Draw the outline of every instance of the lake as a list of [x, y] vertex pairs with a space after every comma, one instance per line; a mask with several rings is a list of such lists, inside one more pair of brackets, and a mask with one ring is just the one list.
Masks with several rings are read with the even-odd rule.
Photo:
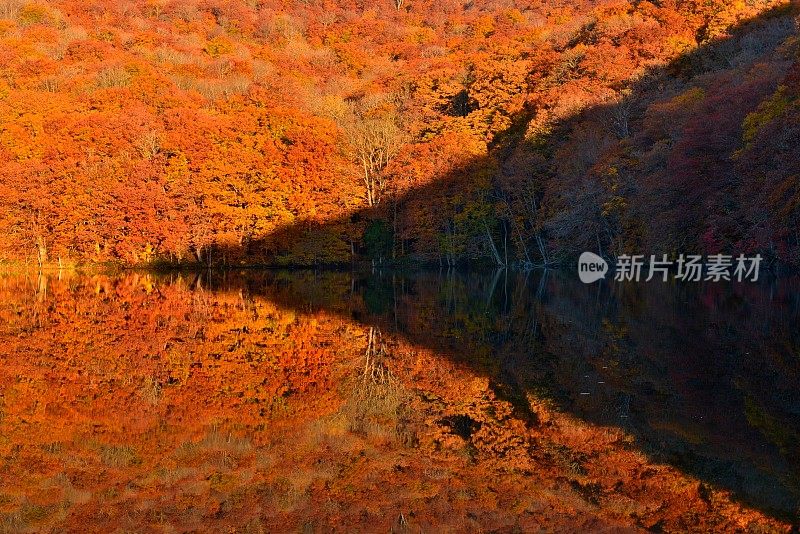
[[800, 279], [783, 278], [751, 283], [581, 283], [568, 272], [429, 272], [406, 275], [386, 273], [244, 271], [219, 273], [9, 274], [0, 276], [0, 531], [219, 532], [437, 531], [714, 530], [787, 531], [800, 515]]

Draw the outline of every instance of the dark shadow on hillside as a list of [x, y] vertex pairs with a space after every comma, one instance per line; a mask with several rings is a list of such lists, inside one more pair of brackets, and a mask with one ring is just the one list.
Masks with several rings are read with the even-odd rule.
[[[464, 161], [423, 186], [398, 195], [386, 194], [381, 204], [322, 223], [301, 222], [283, 227], [265, 237], [248, 240], [242, 244], [218, 243], [208, 246], [206, 254], [214, 268], [245, 264], [296, 267], [348, 266], [354, 263], [401, 263], [472, 266], [514, 265], [532, 267], [562, 263], [589, 249], [611, 258], [625, 250], [626, 233], [638, 239], [637, 253], [711, 252], [709, 228], [729, 239], [727, 246], [746, 247], [750, 237], [744, 215], [751, 208], [753, 184], [741, 184], [736, 176], [735, 150], [741, 144], [743, 119], [777, 88], [791, 65], [772, 58], [769, 66], [743, 82], [738, 76], [764, 60], [795, 31], [796, 5], [772, 10], [735, 28], [730, 39], [712, 42], [649, 72], [625, 89], [626, 98], [591, 107], [560, 123], [545, 137], [530, 134], [525, 127], [540, 110], [527, 108], [511, 119], [511, 127], [496, 136], [487, 156]], [[680, 102], [658, 114], [645, 115], [647, 106], [680, 96]], [[694, 88], [703, 94], [704, 102], [698, 109], [690, 107]], [[624, 214], [608, 209], [621, 200], [629, 206]], [[706, 74], [722, 72], [717, 81], [709, 85]], [[547, 76], [536, 83], [557, 84], [555, 78]], [[624, 228], [641, 222], [646, 228]], [[603, 165], [608, 158], [615, 158], [614, 165]]]
[[[248, 295], [263, 296], [283, 306], [304, 311], [326, 310], [395, 333], [488, 375], [497, 394], [512, 401], [529, 425], [539, 424], [525, 400], [528, 395], [544, 395], [562, 409], [594, 424], [620, 426], [637, 437], [634, 445], [657, 460], [669, 463], [713, 486], [730, 490], [738, 500], [776, 516], [797, 522], [800, 518], [800, 378], [797, 281], [772, 286], [643, 284], [586, 286], [550, 273], [459, 274], [448, 269], [442, 275], [352, 275], [345, 273], [211, 273], [203, 285], [224, 288], [243, 285]], [[410, 192], [389, 206], [361, 211], [317, 227], [292, 226], [241, 247], [214, 245], [213, 256], [235, 263], [237, 258], [268, 258], [304, 248], [311, 264], [326, 265], [327, 243], [341, 241], [340, 229], [358, 221], [383, 221], [386, 228], [429, 219], [432, 234], [397, 240], [388, 249], [383, 241], [352, 243], [354, 255], [363, 259], [389, 259], [394, 254], [419, 257], [444, 265], [475, 256], [490, 264], [516, 256], [514, 230], [508, 222], [468, 214], [471, 205], [486, 201], [486, 193], [470, 177], [493, 170], [495, 183], [490, 195], [503, 193], [504, 183], [523, 188], [557, 144], [555, 140], [585, 120], [612, 115], [616, 109], [611, 105], [588, 109], [564, 124], [539, 146], [529, 146], [521, 127], [506, 133], [485, 159], [475, 159], [434, 183]], [[691, 188], [699, 181], [724, 195], [731, 189], [724, 173], [730, 164], [718, 158], [726, 142], [710, 136], [692, 147], [692, 159], [706, 163], [690, 168], [673, 162], [678, 177], [655, 186], [670, 230], [693, 231], [683, 223], [708, 211], [710, 199]], [[784, 10], [744, 24], [730, 41], [711, 44], [651, 74], [631, 89], [630, 137], [622, 144], [635, 150], [643, 106], [669, 90], [670, 77], [695, 77], [739, 58], [732, 46], [760, 29], [763, 19], [792, 16]], [[554, 243], [570, 242], [571, 249], [613, 250], [614, 241], [596, 230], [597, 204], [579, 203], [570, 211], [571, 219], [549, 226], [530, 220], [520, 234], [534, 236], [538, 226], [549, 242], [546, 254], [539, 253], [533, 237], [525, 241], [533, 265], [557, 255]], [[778, 76], [769, 79], [737, 109], [730, 109], [730, 121], [737, 122], [777, 85]], [[592, 174], [587, 170], [568, 184], [576, 197], [592, 197]], [[534, 165], [528, 173], [512, 170], [522, 161]], [[534, 187], [532, 192], [543, 202], [548, 191]]]

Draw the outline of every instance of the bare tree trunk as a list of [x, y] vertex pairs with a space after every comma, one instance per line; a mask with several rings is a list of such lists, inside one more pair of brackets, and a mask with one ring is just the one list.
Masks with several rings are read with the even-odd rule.
[[366, 189], [367, 199], [367, 203], [369, 207], [373, 207], [375, 203], [374, 200], [374, 186], [372, 178], [370, 172], [366, 163], [363, 164], [364, 174], [364, 180]]
[[536, 237], [537, 243], [542, 259], [543, 265], [549, 265], [549, 259], [547, 253], [545, 244], [539, 233], [537, 231]]
[[396, 260], [396, 247], [397, 225], [397, 200], [395, 195], [393, 201], [393, 220], [392, 243], [392, 261]]
[[504, 265], [508, 265], [508, 257], [507, 236], [507, 228], [505, 224], [503, 226], [504, 233], [503, 231], [504, 251]]
[[48, 260], [47, 249], [46, 244], [44, 238], [40, 235], [36, 235], [37, 261], [40, 270]]
[[505, 266], [501, 258], [495, 245], [487, 224], [483, 220], [483, 225], [485, 230], [485, 234], [487, 238], [491, 250], [497, 265], [500, 266]]
[[485, 312], [489, 309], [494, 293], [502, 271], [502, 269], [496, 269], [488, 290], [486, 298], [485, 307]]
[[525, 242], [516, 220], [513, 216], [513, 213], [509, 213], [513, 227], [517, 234], [517, 237], [528, 264], [532, 264], [526, 243]]
[[[545, 243], [541, 235], [541, 231], [537, 230], [535, 233], [535, 237], [540, 254], [542, 258], [542, 265], [549, 265], [550, 261], [547, 252]], [[535, 196], [535, 194], [530, 196], [529, 204], [530, 204], [529, 208], [533, 221], [534, 227], [536, 227], [538, 216], [538, 208]]]
[[375, 340], [375, 327], [370, 327], [368, 334], [368, 345], [366, 350], [365, 359], [365, 364], [363, 374], [363, 378], [366, 382], [368, 376], [368, 372], [370, 367], [370, 357], [373, 353]]

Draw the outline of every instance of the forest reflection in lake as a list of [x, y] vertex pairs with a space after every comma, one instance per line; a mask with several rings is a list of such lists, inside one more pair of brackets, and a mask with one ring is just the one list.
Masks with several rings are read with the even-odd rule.
[[246, 272], [206, 274], [10, 275], [0, 277], [0, 342], [3, 348], [0, 406], [0, 526], [7, 531], [165, 530], [326, 531], [332, 529], [378, 531], [570, 530], [621, 527], [672, 530], [786, 530], [797, 518], [800, 499], [800, 346], [798, 280], [782, 279], [756, 284], [582, 284], [566, 273], [437, 273], [365, 275], [337, 272]]

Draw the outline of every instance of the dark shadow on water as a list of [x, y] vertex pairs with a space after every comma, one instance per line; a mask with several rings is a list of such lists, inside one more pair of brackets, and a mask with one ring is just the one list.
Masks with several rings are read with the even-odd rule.
[[608, 283], [584, 285], [568, 272], [498, 273], [466, 273], [451, 271], [410, 275], [355, 275], [339, 272], [252, 272], [203, 275], [201, 284], [208, 289], [242, 292], [246, 296], [266, 298], [280, 306], [308, 313], [335, 313], [404, 337], [410, 342], [431, 349], [488, 377], [495, 393], [515, 405], [517, 415], [532, 425], [538, 424], [526, 398], [529, 394], [548, 399], [562, 410], [593, 424], [617, 426], [635, 436], [635, 446], [658, 462], [671, 464], [715, 487], [730, 490], [735, 498], [780, 518], [797, 521], [800, 508], [800, 306], [800, 279], [776, 279], [754, 283]]
[[[735, 498], [774, 516], [798, 522], [800, 513], [800, 280], [783, 279], [755, 284], [581, 284], [569, 273], [548, 272], [475, 274], [447, 270], [439, 273], [354, 275], [340, 272], [232, 272], [197, 275], [202, 286], [264, 297], [285, 307], [307, 312], [323, 310], [402, 335], [412, 343], [428, 347], [489, 377], [496, 394], [511, 401], [528, 424], [538, 424], [525, 399], [530, 394], [547, 397], [563, 410], [594, 424], [618, 426], [636, 436], [635, 446], [659, 462], [669, 463], [713, 486], [731, 491]], [[434, 260], [437, 235], [446, 235], [469, 202], [485, 200], [485, 191], [474, 188], [474, 175], [491, 171], [502, 182], [508, 162], [537, 149], [525, 146], [524, 128], [514, 127], [500, 137], [487, 158], [472, 161], [397, 200], [396, 215], [401, 224], [428, 217], [432, 235], [421, 235], [400, 244], [407, 253]], [[653, 185], [655, 206], [663, 205], [664, 233], [677, 232], [696, 244], [700, 238], [686, 222], [705, 220], [715, 200], [694, 187], [700, 182], [725, 195], [730, 186], [724, 174], [729, 163], [719, 160], [720, 139], [700, 136], [686, 162], [670, 164], [676, 175]], [[212, 247], [214, 258], [267, 260], [298, 250], [306, 251], [311, 264], [324, 264], [324, 248], [349, 221], [386, 219], [385, 211], [366, 209], [318, 226], [289, 226], [264, 239], [237, 246], [218, 244]], [[766, 53], [782, 39], [771, 39], [756, 20], [737, 28], [732, 39], [707, 45], [646, 77], [631, 90], [634, 110], [659, 97], [662, 83], [701, 76], [736, 57], [743, 37], [753, 33], [765, 38]], [[570, 224], [549, 230], [551, 243], [569, 243], [570, 251], [608, 249], [614, 244], [598, 234], [595, 208], [577, 206]], [[729, 120], [740, 124], [747, 111], [775, 89], [780, 74], [766, 80], [736, 109], [729, 109]], [[588, 117], [602, 117], [610, 111], [608, 105], [583, 111], [550, 135], [559, 137]], [[591, 193], [592, 176], [581, 175], [564, 187], [577, 197]], [[553, 156], [539, 152], [521, 163], [533, 167], [519, 179], [528, 180], [544, 167], [540, 159]], [[477, 220], [468, 239], [480, 241], [484, 231]], [[794, 11], [778, 10], [761, 18], [792, 17]], [[524, 231], [527, 236], [542, 221], [528, 220]], [[506, 225], [491, 229], [499, 243]], [[525, 123], [528, 115], [515, 118], [514, 124]], [[546, 191], [532, 189], [545, 202]], [[643, 119], [632, 116], [633, 129]], [[355, 250], [364, 255], [363, 242]]]

